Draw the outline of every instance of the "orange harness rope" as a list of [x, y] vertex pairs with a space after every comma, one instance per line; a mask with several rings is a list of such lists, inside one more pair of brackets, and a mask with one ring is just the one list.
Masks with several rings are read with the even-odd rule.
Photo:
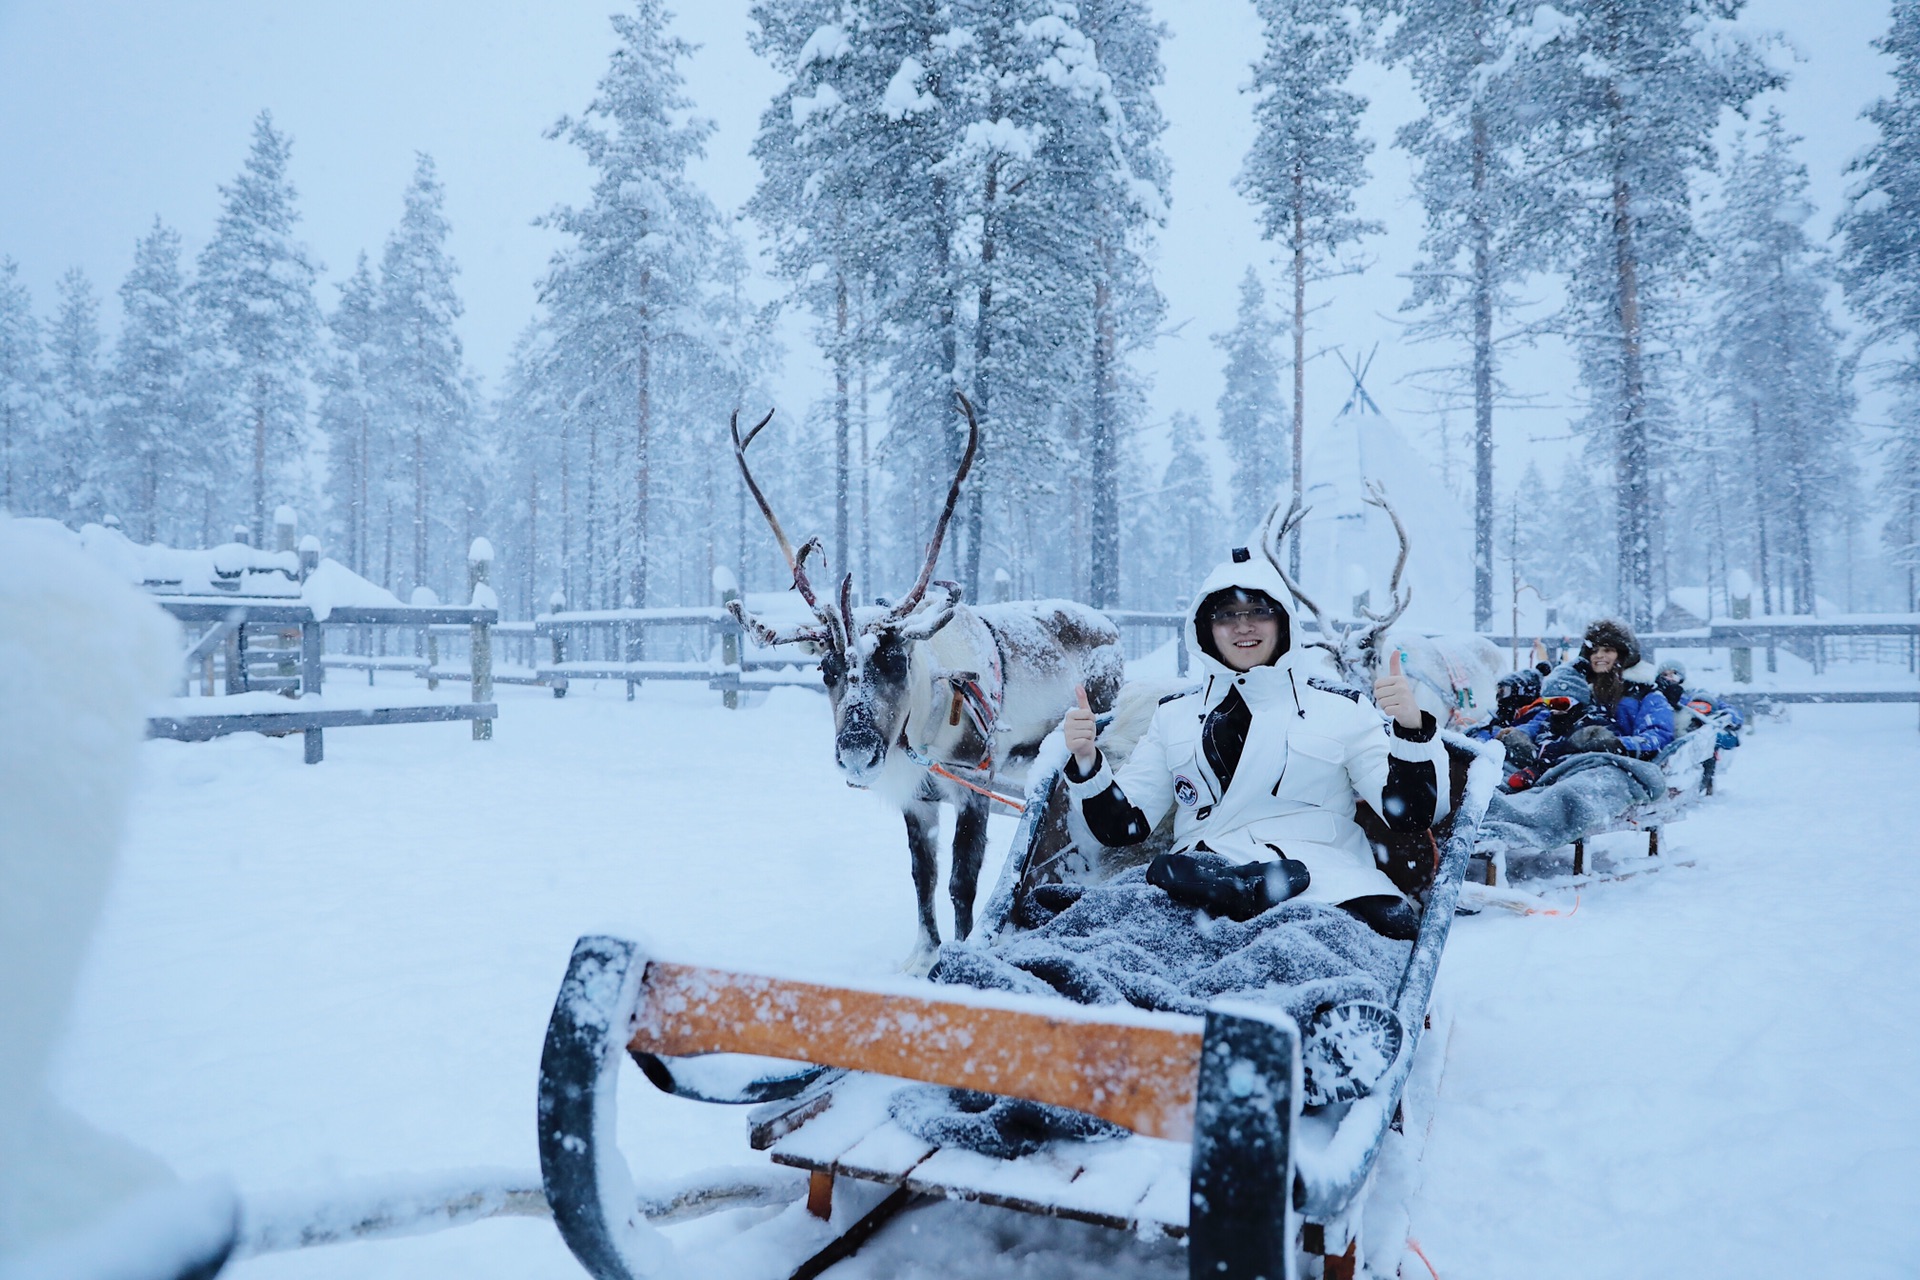
[[1008, 807], [1017, 812], [1024, 812], [1025, 807], [1024, 803], [989, 789], [957, 775], [938, 763], [929, 763], [926, 767], [932, 772], [979, 794]]

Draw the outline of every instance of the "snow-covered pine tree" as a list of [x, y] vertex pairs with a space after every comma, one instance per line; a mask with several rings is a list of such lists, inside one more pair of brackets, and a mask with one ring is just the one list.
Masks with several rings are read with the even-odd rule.
[[387, 474], [403, 478], [411, 537], [411, 563], [407, 586], [433, 585], [435, 566], [430, 558], [430, 531], [438, 516], [454, 536], [448, 585], [459, 578], [470, 535], [464, 522], [453, 518], [466, 507], [469, 495], [464, 480], [470, 436], [470, 405], [459, 339], [453, 327], [462, 309], [453, 281], [457, 268], [444, 249], [449, 227], [443, 212], [443, 193], [431, 157], [421, 152], [405, 195], [402, 219], [387, 240], [382, 256], [374, 309], [374, 386], [376, 399], [388, 424], [386, 438], [395, 455], [387, 459]]
[[1877, 140], [1848, 167], [1854, 179], [1837, 230], [1842, 240], [1841, 275], [1850, 304], [1867, 322], [1869, 343], [1889, 353], [1884, 381], [1896, 391], [1896, 421], [1882, 442], [1881, 493], [1889, 508], [1882, 535], [1893, 564], [1903, 573], [1906, 609], [1920, 609], [1920, 239], [1914, 232], [1920, 225], [1920, 0], [1893, 0], [1891, 29], [1874, 46], [1893, 59], [1894, 93], [1875, 102], [1864, 114], [1880, 131]]
[[43, 417], [46, 375], [38, 323], [27, 288], [19, 281], [18, 264], [10, 257], [0, 258], [0, 511], [21, 516], [40, 510], [37, 475]]
[[[700, 285], [711, 273], [716, 240], [717, 212], [687, 176], [687, 164], [702, 155], [712, 122], [689, 115], [680, 64], [692, 47], [669, 33], [662, 0], [636, 0], [632, 12], [611, 18], [620, 44], [583, 115], [561, 119], [548, 133], [578, 146], [595, 174], [589, 204], [559, 207], [541, 221], [571, 241], [555, 255], [542, 289], [560, 346], [568, 350], [573, 369], [586, 378], [573, 401], [583, 411], [588, 439], [586, 565], [589, 592], [611, 602], [621, 594], [611, 581], [596, 582], [595, 557], [602, 572], [623, 561], [626, 599], [639, 606], [648, 602], [657, 365], [669, 345], [703, 340]], [[602, 493], [599, 454], [630, 443], [624, 503]], [[603, 532], [601, 505], [627, 516]]]
[[1517, 306], [1511, 287], [1539, 264], [1532, 248], [1539, 240], [1535, 217], [1542, 207], [1527, 173], [1515, 164], [1511, 142], [1520, 134], [1522, 103], [1516, 101], [1501, 65], [1519, 11], [1533, 9], [1519, 0], [1387, 0], [1385, 7], [1399, 18], [1382, 50], [1389, 63], [1407, 67], [1427, 112], [1398, 131], [1395, 142], [1415, 160], [1414, 186], [1425, 213], [1425, 231], [1411, 289], [1402, 309], [1424, 313], [1409, 334], [1461, 343], [1468, 349], [1468, 385], [1474, 414], [1475, 628], [1486, 631], [1493, 617], [1494, 499], [1493, 411], [1498, 387], [1494, 323]]
[[1286, 327], [1268, 312], [1263, 286], [1252, 266], [1247, 268], [1240, 285], [1240, 299], [1234, 328], [1211, 339], [1225, 354], [1224, 389], [1217, 403], [1220, 436], [1230, 458], [1231, 519], [1236, 530], [1251, 531], [1274, 500], [1288, 466], [1282, 454], [1285, 406], [1280, 383], [1281, 359], [1275, 343]]
[[374, 387], [380, 375], [379, 329], [376, 317], [377, 289], [365, 252], [359, 255], [354, 272], [338, 287], [340, 296], [326, 322], [329, 341], [317, 380], [321, 389], [318, 417], [321, 431], [327, 440], [330, 466], [330, 510], [343, 561], [358, 574], [373, 577], [373, 510], [385, 495], [374, 468], [391, 453], [385, 446], [386, 419], [378, 413]]
[[293, 233], [298, 219], [295, 190], [286, 176], [291, 141], [274, 128], [269, 111], [256, 118], [250, 154], [234, 183], [220, 187], [225, 203], [213, 237], [201, 255], [194, 290], [197, 302], [212, 320], [222, 356], [229, 369], [232, 415], [251, 446], [250, 526], [255, 546], [265, 541], [270, 488], [296, 499], [307, 448], [306, 377], [314, 356], [320, 314], [312, 292], [318, 267]]
[[164, 525], [170, 542], [183, 530], [181, 515], [190, 508], [180, 482], [193, 470], [195, 425], [188, 417], [193, 360], [190, 306], [181, 261], [181, 236], [156, 218], [150, 232], [136, 243], [134, 266], [120, 287], [123, 321], [116, 348], [108, 422], [112, 454], [110, 500], [120, 510], [130, 535], [147, 544], [159, 540]]
[[[1363, 31], [1348, 7], [1337, 0], [1255, 0], [1264, 30], [1264, 49], [1252, 72], [1257, 133], [1236, 184], [1260, 209], [1263, 237], [1283, 246], [1292, 284], [1293, 390], [1291, 467], [1294, 498], [1303, 495], [1304, 389], [1307, 286], [1331, 267], [1341, 249], [1382, 228], [1354, 216], [1354, 194], [1366, 179], [1366, 159], [1373, 145], [1358, 129], [1367, 100], [1343, 87], [1363, 46]], [[1301, 552], [1297, 530], [1288, 549], [1291, 569], [1298, 575]]]
[[87, 277], [77, 266], [65, 272], [57, 283], [57, 308], [47, 334], [49, 389], [46, 431], [50, 509], [59, 519], [98, 520], [109, 514], [104, 505], [104, 479], [110, 451], [103, 449], [106, 405], [99, 325], [99, 302]]
[[1773, 530], [1759, 565], [1769, 613], [1777, 589], [1782, 611], [1811, 614], [1814, 604], [1816, 551], [1826, 513], [1844, 509], [1852, 440], [1851, 407], [1840, 350], [1842, 339], [1825, 308], [1831, 273], [1825, 256], [1808, 238], [1804, 225], [1811, 212], [1806, 168], [1790, 152], [1799, 139], [1787, 135], [1776, 108], [1765, 117], [1757, 147], [1750, 149], [1744, 136], [1737, 141], [1720, 208], [1703, 220], [1713, 255], [1709, 284], [1712, 316], [1707, 337], [1707, 367], [1717, 396], [1750, 449], [1754, 519], [1758, 528]]
[[1692, 179], [1712, 166], [1711, 135], [1725, 110], [1741, 108], [1753, 95], [1781, 81], [1735, 21], [1743, 0], [1566, 0], [1533, 9], [1529, 24], [1515, 32], [1512, 91], [1531, 104], [1530, 127], [1520, 142], [1520, 158], [1556, 202], [1534, 225], [1558, 237], [1547, 246], [1569, 278], [1566, 330], [1575, 335], [1591, 411], [1582, 425], [1613, 469], [1617, 573], [1615, 605], [1638, 628], [1652, 622], [1657, 530], [1662, 519], [1655, 419], [1662, 413], [1661, 371], [1652, 359], [1675, 350], [1686, 317], [1677, 297], [1679, 282], [1703, 260], [1688, 193]]
[[848, 33], [861, 17], [846, 0], [764, 0], [752, 7], [753, 44], [788, 80], [763, 113], [753, 152], [761, 165], [762, 181], [747, 209], [771, 232], [778, 268], [798, 298], [816, 316], [815, 334], [833, 369], [834, 513], [830, 563], [837, 574], [851, 567], [853, 503], [853, 372], [863, 335], [854, 318], [854, 300], [866, 285], [872, 254], [887, 252], [884, 230], [874, 222], [873, 184], [878, 180], [871, 143], [885, 119], [874, 109], [892, 72], [871, 42]]
[[1201, 423], [1192, 413], [1175, 412], [1170, 423], [1170, 458], [1161, 478], [1159, 493], [1143, 501], [1142, 505], [1158, 514], [1155, 522], [1163, 528], [1165, 539], [1159, 569], [1161, 608], [1179, 608], [1185, 606], [1184, 594], [1219, 560], [1222, 540], [1221, 518], [1214, 497], [1213, 475], [1204, 450]]
[[1082, 0], [1075, 10], [1091, 47], [1075, 46], [1061, 63], [1082, 87], [1075, 97], [1078, 133], [1094, 179], [1092, 212], [1099, 220], [1095, 250], [1089, 455], [1091, 487], [1090, 601], [1098, 608], [1119, 604], [1122, 583], [1120, 542], [1122, 473], [1120, 445], [1138, 424], [1145, 391], [1126, 364], [1127, 354], [1149, 344], [1165, 310], [1148, 255], [1154, 234], [1165, 225], [1171, 166], [1159, 143], [1166, 127], [1155, 94], [1165, 76], [1159, 48], [1167, 33], [1142, 0]]

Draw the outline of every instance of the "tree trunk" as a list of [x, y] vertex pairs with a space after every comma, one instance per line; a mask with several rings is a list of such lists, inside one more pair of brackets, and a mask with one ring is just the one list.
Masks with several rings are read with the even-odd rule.
[[575, 607], [572, 553], [570, 443], [572, 421], [570, 413], [562, 418], [560, 462], [560, 497], [561, 505], [560, 554], [560, 575], [561, 591], [569, 607]]
[[1762, 587], [1763, 614], [1773, 614], [1773, 603], [1766, 505], [1768, 496], [1763, 459], [1762, 429], [1758, 402], [1750, 400], [1755, 490], [1755, 509], [1757, 524], [1757, 548]]
[[1117, 425], [1113, 420], [1112, 368], [1115, 354], [1115, 322], [1108, 270], [1110, 266], [1108, 247], [1103, 243], [1098, 248], [1103, 267], [1095, 286], [1092, 409], [1090, 451], [1092, 499], [1091, 510], [1090, 603], [1099, 610], [1119, 605], [1119, 529], [1117, 479]]
[[632, 607], [643, 608], [647, 605], [649, 584], [648, 540], [650, 517], [650, 447], [651, 441], [650, 334], [643, 333], [637, 360], [637, 391], [635, 477], [635, 509], [633, 553], [629, 590]]
[[[1296, 163], [1293, 179], [1292, 269], [1294, 302], [1293, 319], [1293, 391], [1291, 457], [1291, 498], [1296, 505], [1303, 502], [1304, 406], [1304, 355], [1306, 251], [1304, 170]], [[1291, 577], [1298, 583], [1301, 572], [1301, 527], [1296, 525], [1291, 535], [1288, 554]]]
[[1473, 254], [1473, 374], [1475, 409], [1475, 546], [1474, 629], [1485, 632], [1492, 626], [1494, 512], [1493, 465], [1493, 369], [1492, 326], [1494, 305], [1493, 254], [1486, 206], [1488, 136], [1484, 112], [1477, 107], [1472, 112]]
[[850, 570], [850, 427], [848, 347], [848, 291], [844, 270], [835, 265], [835, 340], [833, 354], [835, 393], [835, 536], [833, 569], [843, 574]]
[[597, 544], [599, 536], [598, 483], [598, 416], [590, 416], [586, 483], [587, 483], [584, 537], [583, 573], [585, 598], [578, 607], [590, 609], [599, 607], [600, 595], [600, 584], [597, 577]]
[[869, 355], [866, 338], [866, 317], [867, 295], [863, 284], [861, 299], [861, 315], [859, 353], [859, 368], [860, 478], [859, 489], [860, 511], [860, 584], [867, 597], [872, 595], [874, 582], [871, 558], [869, 371]]
[[427, 565], [427, 485], [424, 452], [425, 448], [423, 414], [416, 404], [414, 417], [413, 462], [415, 499], [413, 520], [414, 530], [414, 552], [413, 585], [417, 587], [426, 583]]
[[1630, 627], [1645, 629], [1651, 625], [1652, 579], [1649, 440], [1646, 414], [1637, 251], [1629, 185], [1623, 176], [1616, 176], [1612, 192], [1614, 253], [1617, 278], [1617, 329], [1620, 345], [1622, 405], [1617, 461], [1617, 506], [1619, 525], [1619, 595]]
[[266, 422], [264, 402], [255, 404], [253, 490], [253, 518], [252, 541], [256, 548], [265, 547], [266, 505], [265, 461], [266, 457]]
[[[999, 160], [997, 156], [988, 162], [982, 216], [981, 270], [982, 280], [978, 293], [974, 351], [975, 411], [983, 427], [991, 420], [991, 378], [989, 365], [992, 345], [993, 265], [996, 253], [994, 212], [997, 197]], [[963, 579], [965, 599], [980, 601], [979, 587], [984, 519], [983, 486], [977, 465], [968, 482], [967, 539]]]

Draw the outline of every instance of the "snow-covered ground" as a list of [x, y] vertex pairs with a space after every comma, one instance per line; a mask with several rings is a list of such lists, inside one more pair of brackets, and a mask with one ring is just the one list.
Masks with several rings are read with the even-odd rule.
[[[324, 765], [304, 767], [298, 738], [149, 743], [126, 846], [55, 1076], [59, 1094], [90, 1119], [153, 1150], [185, 1174], [231, 1173], [247, 1197], [288, 1197], [458, 1167], [534, 1170], [534, 1079], [546, 1017], [573, 938], [592, 929], [639, 930], [660, 954], [757, 968], [874, 974], [890, 971], [912, 945], [912, 899], [898, 817], [839, 782], [831, 763], [824, 698], [796, 689], [733, 713], [703, 688], [650, 685], [628, 704], [617, 686], [577, 685], [564, 701], [539, 690], [502, 689], [495, 740], [474, 744], [461, 723], [330, 732]], [[1750, 737], [1712, 801], [1667, 833], [1662, 872], [1587, 889], [1574, 915], [1483, 914], [1460, 919], [1442, 974], [1458, 1016], [1411, 1228], [1440, 1277], [1911, 1275], [1920, 1272], [1920, 1090], [1915, 1090], [1920, 734], [1909, 706], [1802, 707]], [[851, 1277], [1184, 1276], [1181, 1248], [977, 1206], [943, 1203], [907, 1213], [835, 1275]], [[513, 1218], [427, 1236], [267, 1256], [235, 1265], [242, 1280], [300, 1277], [572, 1277], [580, 1274], [545, 1220]], [[750, 1162], [740, 1112], [662, 1098], [629, 1071], [620, 1125], [637, 1174]], [[1640, 862], [1642, 840], [1621, 835], [1598, 842], [1602, 865]], [[995, 818], [989, 885], [1012, 824]], [[674, 1231], [716, 1235], [732, 1224], [709, 1222]]]

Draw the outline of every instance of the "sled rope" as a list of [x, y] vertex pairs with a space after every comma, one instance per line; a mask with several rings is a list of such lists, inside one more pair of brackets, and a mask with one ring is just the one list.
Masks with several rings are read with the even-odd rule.
[[1576, 891], [1575, 903], [1571, 909], [1565, 910], [1546, 908], [1526, 908], [1523, 913], [1530, 916], [1535, 915], [1569, 918], [1576, 914], [1579, 908], [1581, 895]]
[[956, 783], [991, 800], [1007, 806], [1016, 812], [1024, 812], [1025, 807], [1024, 803], [975, 783], [950, 771], [938, 762], [929, 762], [926, 767], [933, 773]]
[[1434, 1280], [1440, 1280], [1437, 1270], [1424, 1252], [1417, 1239], [1409, 1236], [1407, 1240], [1408, 1244], [1426, 1267]]

